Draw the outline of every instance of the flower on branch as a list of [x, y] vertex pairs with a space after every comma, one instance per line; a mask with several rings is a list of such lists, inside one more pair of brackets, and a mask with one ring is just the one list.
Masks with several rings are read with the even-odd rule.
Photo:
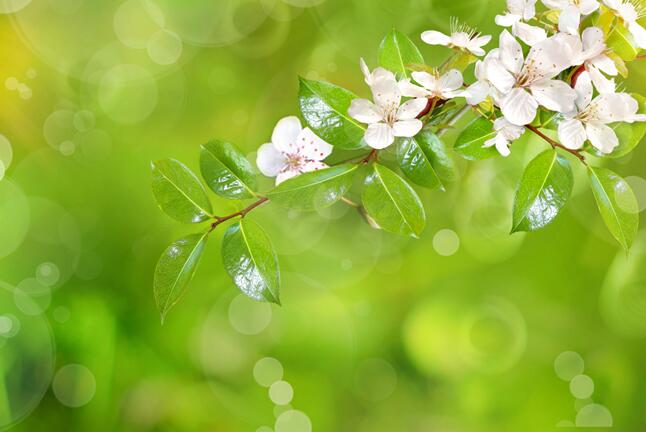
[[646, 121], [646, 114], [637, 114], [640, 105], [633, 97], [626, 93], [608, 93], [599, 95], [593, 101], [593, 94], [592, 81], [589, 73], [585, 72], [580, 75], [575, 87], [577, 96], [575, 111], [565, 114], [566, 119], [559, 124], [558, 133], [562, 144], [569, 149], [577, 150], [582, 148], [587, 139], [596, 149], [605, 154], [611, 153], [619, 143], [615, 131], [607, 124], [618, 122], [626, 122], [630, 123]]
[[413, 137], [422, 129], [423, 123], [416, 118], [424, 109], [428, 102], [426, 98], [415, 98], [402, 103], [403, 96], [398, 82], [393, 73], [382, 68], [378, 68], [371, 73], [366, 74], [366, 80], [372, 91], [374, 103], [366, 99], [354, 99], [347, 113], [358, 121], [369, 125], [366, 131], [364, 138], [367, 144], [374, 149], [382, 149], [391, 145], [397, 137]]
[[599, 9], [600, 5], [598, 0], [542, 0], [545, 5], [549, 8], [561, 11], [559, 17], [559, 31], [571, 34], [578, 35], [578, 32], [582, 16], [587, 16]]
[[322, 161], [332, 153], [333, 147], [314, 134], [309, 128], [302, 128], [300, 120], [292, 116], [281, 119], [276, 125], [272, 135], [272, 142], [261, 146], [257, 153], [257, 165], [262, 174], [269, 177], [276, 177], [276, 184], [303, 173], [317, 170], [328, 167]]
[[546, 39], [548, 35], [544, 29], [525, 23], [535, 18], [536, 12], [535, 8], [536, 0], [507, 0], [507, 13], [503, 15], [496, 15], [495, 20], [497, 25], [505, 27], [511, 27], [512, 34], [520, 39], [530, 47]]
[[611, 76], [618, 76], [618, 70], [613, 60], [606, 55], [607, 47], [604, 38], [603, 31], [597, 27], [590, 27], [583, 30], [582, 39], [581, 50], [573, 64], [578, 65], [583, 65], [589, 73], [592, 81], [596, 89], [601, 93], [614, 93], [616, 88], [614, 79], [607, 79], [601, 72]]
[[440, 76], [438, 72], [431, 73], [423, 71], [417, 71], [412, 73], [412, 77], [420, 86], [411, 83], [410, 80], [404, 80], [399, 83], [400, 89], [403, 95], [407, 97], [413, 97], [434, 98], [446, 100], [462, 96], [463, 91], [460, 90], [464, 82], [461, 72], [457, 69], [453, 69]]
[[430, 45], [440, 45], [460, 50], [467, 51], [477, 56], [481, 56], [486, 53], [482, 47], [490, 42], [493, 36], [488, 35], [482, 35], [465, 24], [459, 23], [456, 17], [451, 19], [451, 34], [447, 35], [440, 32], [432, 30], [423, 32], [421, 38], [424, 42]]
[[521, 137], [525, 131], [525, 128], [521, 126], [517, 126], [512, 124], [503, 117], [495, 120], [494, 125], [494, 129], [497, 133], [495, 137], [486, 141], [483, 146], [486, 148], [495, 146], [495, 147], [500, 154], [505, 157], [509, 156], [510, 152], [509, 145], [514, 141]]

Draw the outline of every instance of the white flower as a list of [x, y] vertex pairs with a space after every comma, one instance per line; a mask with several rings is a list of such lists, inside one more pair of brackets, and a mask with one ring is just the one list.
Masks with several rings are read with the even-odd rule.
[[600, 7], [599, 0], [542, 0], [545, 5], [549, 8], [562, 11], [559, 17], [559, 31], [578, 35], [578, 31], [581, 19], [582, 16], [586, 16], [596, 11]]
[[452, 69], [440, 77], [438, 73], [431, 73], [423, 71], [417, 71], [412, 73], [413, 78], [421, 87], [413, 84], [408, 80], [400, 81], [399, 86], [403, 96], [410, 97], [436, 98], [446, 100], [461, 96], [462, 94], [461, 88], [464, 82], [461, 72], [456, 69]]
[[492, 37], [489, 35], [482, 35], [464, 24], [460, 24], [456, 18], [452, 18], [451, 25], [450, 36], [437, 31], [426, 31], [422, 33], [421, 38], [424, 42], [430, 45], [440, 45], [468, 51], [477, 56], [482, 56], [486, 52], [481, 48], [490, 42]]
[[631, 33], [635, 39], [638, 45], [642, 49], [646, 49], [646, 30], [636, 21], [646, 15], [646, 10], [643, 4], [638, 1], [640, 0], [602, 0], [603, 2], [613, 13], [624, 21], [626, 27]]
[[364, 137], [367, 144], [371, 147], [377, 149], [382, 149], [391, 145], [396, 137], [413, 137], [422, 129], [423, 123], [416, 118], [424, 109], [428, 102], [426, 98], [418, 98], [412, 99], [402, 104], [402, 93], [398, 83], [393, 73], [382, 68], [378, 68], [370, 74], [370, 85], [373, 95], [374, 103], [366, 99], [354, 99], [347, 113], [355, 119], [369, 125]]
[[576, 54], [581, 50], [581, 42], [577, 37], [560, 33], [537, 44], [530, 50], [526, 60], [524, 60], [521, 45], [506, 29], [500, 36], [498, 59], [492, 59], [487, 65], [486, 75], [502, 96], [499, 102], [502, 113], [509, 122], [518, 126], [529, 124], [535, 118], [538, 106], [541, 105], [551, 111], [568, 112], [573, 110], [576, 93], [566, 82], [551, 79], [569, 67]]
[[484, 101], [489, 96], [491, 96], [497, 104], [500, 99], [500, 94], [492, 84], [487, 72], [489, 69], [492, 62], [499, 62], [499, 51], [497, 48], [488, 52], [485, 58], [476, 62], [475, 69], [475, 74], [477, 81], [469, 86], [467, 89], [462, 92], [462, 96], [466, 98], [467, 103], [471, 105], [477, 105]]
[[646, 121], [646, 114], [636, 114], [639, 109], [639, 104], [633, 97], [626, 93], [612, 93], [602, 94], [592, 100], [593, 91], [591, 78], [588, 73], [584, 71], [577, 81], [575, 88], [577, 94], [576, 107], [575, 111], [566, 115], [566, 119], [559, 124], [558, 131], [559, 138], [564, 146], [570, 149], [580, 149], [587, 139], [601, 152], [606, 154], [611, 153], [618, 144], [618, 138], [614, 130], [606, 124], [617, 122], [625, 122]]
[[507, 6], [508, 12], [504, 15], [496, 15], [495, 20], [496, 24], [505, 27], [511, 27], [513, 35], [517, 37], [530, 46], [547, 39], [547, 34], [544, 29], [530, 25], [525, 22], [534, 18], [536, 13], [535, 8], [536, 0], [507, 0]]
[[584, 65], [590, 76], [595, 87], [600, 93], [611, 93], [615, 92], [615, 80], [606, 78], [601, 72], [602, 71], [608, 75], [613, 76], [618, 75], [618, 70], [613, 60], [605, 54], [607, 49], [604, 39], [604, 33], [599, 27], [589, 27], [584, 30], [582, 37], [582, 50], [576, 59], [572, 64], [579, 65]]
[[272, 135], [272, 142], [261, 146], [258, 150], [256, 163], [263, 175], [270, 177], [276, 177], [276, 185], [288, 179], [303, 173], [317, 170], [328, 167], [323, 160], [332, 153], [333, 147], [314, 134], [309, 128], [302, 128], [300, 120], [294, 116], [281, 119], [276, 125]]
[[516, 140], [525, 132], [525, 128], [521, 126], [517, 126], [510, 123], [503, 117], [495, 120], [494, 123], [494, 129], [497, 133], [495, 137], [485, 142], [483, 146], [486, 148], [494, 146], [502, 156], [506, 157], [510, 154], [509, 145], [512, 142]]

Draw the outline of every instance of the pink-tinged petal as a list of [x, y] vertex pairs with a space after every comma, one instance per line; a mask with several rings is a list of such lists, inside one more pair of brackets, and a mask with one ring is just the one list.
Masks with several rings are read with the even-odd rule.
[[397, 81], [394, 77], [383, 77], [374, 81], [371, 87], [374, 101], [381, 108], [386, 108], [400, 105], [402, 95], [399, 89]]
[[437, 31], [426, 31], [421, 34], [421, 40], [430, 45], [440, 45], [447, 46], [451, 42], [451, 38], [449, 36]]
[[599, 55], [589, 60], [587, 64], [592, 65], [601, 71], [608, 75], [613, 76], [618, 75], [618, 70], [615, 63], [612, 59], [605, 55]]
[[524, 58], [521, 45], [519, 43], [506, 29], [500, 34], [499, 45], [499, 57], [500, 61], [506, 69], [514, 74], [518, 74], [520, 72], [523, 65]]
[[431, 96], [430, 92], [423, 88], [414, 84], [408, 79], [403, 79], [398, 82], [399, 88], [402, 96], [409, 97], [427, 97]]
[[286, 117], [280, 120], [275, 127], [272, 136], [272, 142], [276, 148], [284, 153], [296, 153], [296, 141], [302, 129], [300, 120], [297, 117], [291, 116], [290, 117]]
[[530, 89], [539, 104], [550, 110], [562, 113], [572, 112], [575, 108], [575, 102], [577, 99], [577, 92], [565, 82], [558, 80], [542, 80], [531, 85]]
[[393, 126], [393, 135], [397, 137], [412, 137], [418, 134], [423, 127], [423, 123], [419, 120], [405, 120], [396, 122]]
[[261, 145], [257, 152], [256, 164], [263, 175], [270, 177], [275, 177], [283, 170], [287, 163], [284, 154], [277, 149], [275, 147], [272, 143]]
[[635, 21], [627, 23], [627, 27], [630, 32], [641, 49], [646, 49], [646, 30], [640, 24]]
[[283, 171], [276, 176], [276, 186], [285, 181], [301, 174], [302, 173], [300, 170], [296, 169], [289, 169], [284, 171]]
[[315, 161], [321, 161], [328, 157], [333, 152], [333, 146], [323, 140], [306, 127], [299, 135], [297, 142], [297, 153], [307, 159]]
[[600, 94], [609, 93], [614, 93], [616, 90], [616, 85], [614, 79], [609, 79], [604, 76], [595, 66], [589, 65], [587, 69], [590, 75], [592, 81], [595, 87]]
[[529, 46], [533, 46], [547, 39], [547, 33], [544, 29], [521, 22], [516, 22], [512, 27], [512, 33], [522, 41]]
[[536, 116], [538, 105], [537, 101], [525, 89], [519, 88], [515, 88], [502, 99], [501, 104], [501, 109], [504, 116], [510, 123], [519, 126], [523, 126], [532, 122]]
[[365, 134], [364, 139], [369, 146], [375, 149], [382, 149], [387, 147], [391, 145], [394, 141], [394, 136], [392, 127], [387, 124], [383, 123], [376, 123], [370, 125], [367, 130]]
[[512, 13], [508, 13], [504, 15], [496, 15], [495, 19], [495, 23], [500, 26], [505, 27], [510, 27], [519, 21], [522, 17], [518, 15], [516, 15]]
[[429, 101], [425, 98], [416, 98], [410, 100], [406, 102], [400, 106], [397, 112], [397, 120], [410, 120], [415, 119], [426, 107]]
[[587, 138], [585, 129], [581, 121], [576, 119], [569, 119], [561, 122], [558, 127], [558, 134], [560, 142], [569, 149], [577, 150], [582, 148]]
[[300, 168], [302, 173], [316, 171], [330, 167], [328, 165], [322, 162], [318, 161], [307, 161], [302, 164]]
[[581, 17], [581, 15], [578, 7], [574, 5], [570, 5], [563, 9], [559, 17], [559, 24], [558, 22], [559, 31], [573, 35], [579, 35], [579, 28]]
[[348, 110], [348, 114], [352, 117], [360, 122], [369, 124], [376, 123], [382, 120], [382, 116], [379, 109], [375, 104], [370, 101], [366, 99], [354, 99], [351, 103], [351, 105]]
[[592, 102], [595, 108], [596, 118], [603, 124], [625, 121], [632, 118], [636, 114], [639, 109], [639, 102], [630, 95], [626, 93], [609, 93], [600, 95]]
[[439, 81], [439, 86], [442, 91], [453, 91], [458, 89], [462, 87], [464, 82], [462, 75], [458, 69], [453, 69], [442, 75]]
[[573, 63], [580, 55], [582, 48], [580, 37], [561, 33], [557, 34], [533, 46], [528, 55], [526, 64], [532, 64], [535, 69], [536, 81], [546, 78], [553, 78], [564, 70], [573, 65]]
[[587, 136], [592, 145], [601, 152], [605, 154], [611, 153], [618, 145], [618, 139], [614, 130], [608, 126], [597, 122], [591, 122], [586, 124], [586, 130]]
[[598, 1], [596, 0], [579, 0], [579, 2], [578, 6], [581, 14], [585, 16], [586, 16], [594, 12], [599, 9], [600, 5]]
[[502, 64], [499, 60], [492, 58], [485, 62], [485, 74], [490, 83], [502, 93], [505, 94], [511, 91], [516, 82], [515, 78]]
[[578, 78], [575, 86], [575, 90], [577, 97], [575, 103], [579, 111], [583, 110], [590, 104], [592, 100], [593, 92], [592, 82], [590, 74], [587, 71], [580, 74]]
[[432, 92], [437, 91], [439, 86], [437, 78], [433, 75], [427, 72], [423, 71], [413, 71], [412, 76], [415, 81], [420, 84], [425, 88]]

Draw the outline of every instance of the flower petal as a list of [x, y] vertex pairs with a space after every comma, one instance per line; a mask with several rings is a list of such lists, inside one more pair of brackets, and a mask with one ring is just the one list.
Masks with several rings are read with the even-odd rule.
[[604, 76], [596, 67], [592, 65], [588, 65], [587, 69], [593, 82], [595, 87], [600, 94], [607, 93], [614, 93], [616, 90], [616, 85], [614, 79], [609, 79]]
[[618, 75], [618, 70], [615, 63], [611, 58], [606, 55], [599, 55], [589, 60], [588, 63], [594, 66], [606, 74], [612, 76]]
[[575, 102], [577, 99], [577, 92], [565, 82], [558, 80], [543, 80], [530, 85], [530, 89], [539, 104], [550, 110], [562, 113], [572, 112], [575, 107]]
[[486, 83], [481, 81], [477, 81], [477, 82], [469, 86], [461, 95], [466, 98], [467, 103], [470, 105], [477, 105], [482, 102], [488, 97], [490, 90], [490, 86]]
[[421, 34], [421, 40], [430, 45], [440, 45], [447, 46], [451, 42], [451, 38], [447, 35], [440, 32], [431, 30], [432, 31], [426, 31]]
[[586, 16], [594, 12], [599, 9], [600, 5], [598, 1], [599, 0], [579, 0], [578, 6], [581, 14], [585, 16]]
[[313, 161], [308, 161], [304, 162], [301, 166], [301, 173], [316, 171], [330, 167], [328, 165], [322, 162], [318, 161], [315, 161], [311, 160]]
[[297, 176], [301, 174], [301, 171], [297, 169], [289, 169], [281, 172], [277, 175], [276, 180], [276, 186], [285, 181], [289, 179]]
[[378, 122], [382, 120], [382, 116], [380, 112], [378, 107], [372, 102], [366, 99], [354, 99], [351, 104], [348, 110], [348, 114], [352, 117], [360, 122], [369, 124]]
[[593, 102], [595, 109], [596, 117], [600, 122], [605, 124], [609, 123], [625, 121], [634, 117], [639, 108], [639, 102], [630, 95], [626, 93], [608, 93], [599, 95]]
[[286, 160], [283, 153], [282, 153], [271, 143], [264, 144], [258, 149], [257, 153], [256, 164], [262, 174], [269, 177], [276, 177], [286, 165]]
[[440, 88], [442, 92], [447, 91], [453, 91], [461, 88], [464, 82], [462, 75], [460, 71], [456, 69], [452, 69], [440, 77], [439, 84]]
[[495, 23], [500, 26], [505, 27], [510, 27], [522, 19], [522, 17], [518, 15], [512, 13], [508, 13], [504, 15], [496, 15], [495, 19]]
[[627, 23], [627, 27], [630, 32], [633, 36], [638, 45], [642, 49], [646, 49], [646, 30], [640, 24], [635, 21]]
[[411, 120], [405, 120], [396, 122], [393, 126], [393, 132], [394, 136], [399, 137], [412, 137], [416, 135], [423, 128], [423, 124], [420, 120], [415, 119]]
[[504, 67], [500, 61], [494, 58], [492, 58], [485, 62], [484, 69], [485, 67], [485, 74], [489, 80], [498, 90], [504, 94], [508, 93], [513, 87], [516, 81], [515, 77]]
[[533, 46], [527, 57], [526, 64], [534, 64], [536, 81], [545, 78], [553, 78], [564, 70], [573, 65], [573, 61], [580, 55], [582, 48], [582, 44], [579, 37], [562, 33], [557, 34]]
[[582, 34], [582, 41], [583, 55], [585, 60], [591, 59], [600, 55], [605, 51], [606, 45], [603, 30], [598, 27], [589, 27], [584, 30]]
[[397, 115], [397, 120], [410, 120], [415, 119], [426, 107], [429, 101], [425, 98], [416, 98], [408, 101], [403, 104], [398, 108]]
[[542, 3], [547, 7], [551, 9], [563, 10], [565, 8], [570, 4], [570, 0], [542, 0]]
[[561, 122], [558, 127], [558, 133], [559, 139], [563, 145], [569, 149], [576, 150], [582, 148], [587, 138], [585, 129], [581, 121], [577, 119], [569, 119]]
[[298, 154], [312, 161], [321, 161], [328, 157], [333, 152], [333, 146], [326, 142], [315, 134], [306, 126], [299, 135], [297, 142], [297, 150]]
[[438, 81], [436, 77], [428, 72], [422, 71], [414, 71], [411, 75], [415, 81], [431, 92], [436, 92], [438, 89]]
[[581, 73], [577, 79], [576, 84], [574, 89], [576, 93], [577, 97], [575, 103], [579, 111], [583, 110], [590, 104], [592, 100], [593, 92], [592, 83], [590, 74], [586, 70], [586, 72]]
[[528, 93], [525, 89], [519, 88], [514, 88], [511, 92], [506, 95], [501, 102], [501, 109], [504, 116], [510, 123], [519, 126], [523, 126], [532, 122], [536, 115], [538, 104], [534, 97]]
[[578, 36], [579, 32], [579, 28], [581, 17], [579, 9], [576, 5], [572, 4], [563, 9], [559, 17], [559, 21], [558, 25], [559, 31], [570, 34]]
[[528, 45], [533, 46], [540, 42], [544, 41], [547, 37], [547, 33], [544, 29], [521, 22], [518, 22], [513, 25], [512, 29], [512, 33], [522, 41]]
[[370, 86], [371, 82], [371, 72], [364, 59], [360, 57], [360, 67], [364, 76], [366, 84]]
[[608, 126], [597, 122], [590, 122], [586, 124], [586, 130], [587, 136], [593, 146], [603, 153], [607, 154], [611, 153], [618, 144], [618, 139], [614, 130]]
[[376, 123], [370, 125], [367, 130], [365, 134], [364, 139], [369, 146], [375, 149], [382, 149], [387, 147], [394, 142], [394, 136], [392, 127], [387, 124], [383, 123]]
[[397, 82], [402, 96], [409, 97], [427, 97], [431, 96], [430, 92], [423, 88], [412, 83], [410, 79], [404, 79]]
[[371, 87], [375, 103], [381, 108], [400, 105], [402, 95], [399, 89], [397, 81], [394, 77], [386, 77], [384, 76], [374, 81]]
[[521, 45], [506, 29], [501, 34], [499, 40], [499, 59], [506, 69], [514, 74], [518, 74], [520, 72], [523, 65], [524, 58]]
[[296, 153], [296, 141], [300, 132], [301, 132], [302, 128], [300, 120], [294, 116], [282, 118], [277, 124], [272, 134], [272, 142], [277, 149], [284, 153]]

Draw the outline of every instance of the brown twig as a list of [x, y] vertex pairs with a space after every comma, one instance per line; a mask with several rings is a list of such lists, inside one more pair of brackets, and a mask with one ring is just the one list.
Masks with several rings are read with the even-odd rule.
[[265, 197], [262, 197], [256, 201], [245, 208], [244, 209], [226, 216], [220, 217], [215, 217], [215, 221], [211, 224], [210, 233], [214, 230], [221, 224], [229, 220], [233, 219], [237, 217], [243, 218], [250, 212], [269, 201], [269, 199]]
[[537, 128], [530, 125], [526, 125], [525, 127], [543, 139], [547, 142], [554, 148], [560, 148], [576, 157], [585, 165], [587, 165], [585, 158], [581, 152], [577, 150], [570, 149], [564, 146], [560, 143], [554, 140], [546, 135]]

